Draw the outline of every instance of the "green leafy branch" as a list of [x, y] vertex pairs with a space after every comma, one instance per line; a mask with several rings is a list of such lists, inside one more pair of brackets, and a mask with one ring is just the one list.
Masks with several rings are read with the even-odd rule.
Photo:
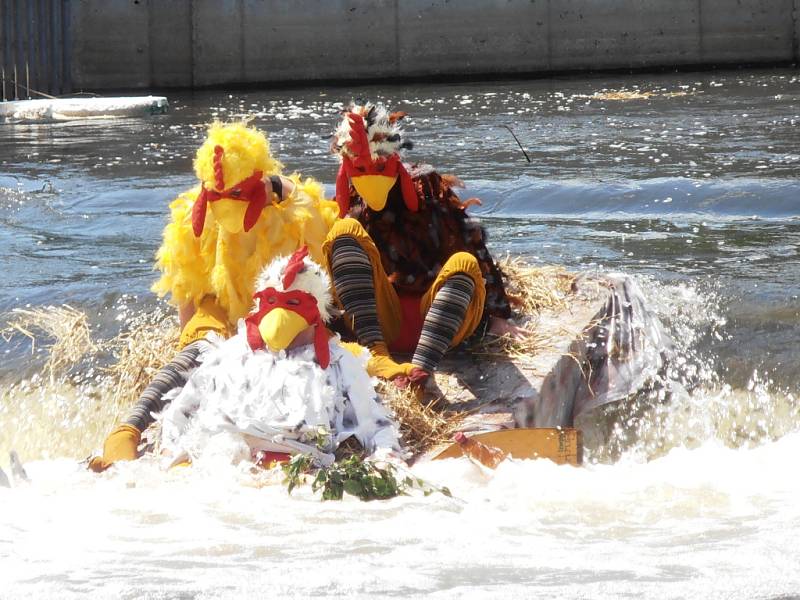
[[[345, 492], [364, 501], [392, 498], [401, 495], [408, 495], [409, 490], [416, 488], [421, 489], [426, 497], [436, 491], [448, 497], [453, 497], [448, 488], [433, 486], [410, 474], [400, 478], [397, 475], [397, 468], [390, 463], [380, 467], [371, 461], [365, 460], [355, 454], [326, 467], [319, 467], [316, 471], [316, 475], [311, 485], [313, 493], [322, 490], [322, 500], [341, 500]], [[296, 486], [301, 484], [314, 469], [314, 462], [310, 455], [298, 454], [282, 466], [285, 477], [284, 481], [290, 494]]]

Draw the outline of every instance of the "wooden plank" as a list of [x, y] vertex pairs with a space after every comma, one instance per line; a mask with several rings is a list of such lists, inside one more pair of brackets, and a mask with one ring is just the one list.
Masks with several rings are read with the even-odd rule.
[[[521, 428], [481, 433], [470, 437], [483, 443], [500, 449], [510, 454], [513, 458], [526, 459], [546, 458], [558, 464], [570, 464], [576, 466], [581, 465], [583, 460], [583, 444], [581, 431], [571, 428]], [[460, 448], [457, 443], [452, 443], [433, 457], [433, 460], [458, 457], [462, 455]]]

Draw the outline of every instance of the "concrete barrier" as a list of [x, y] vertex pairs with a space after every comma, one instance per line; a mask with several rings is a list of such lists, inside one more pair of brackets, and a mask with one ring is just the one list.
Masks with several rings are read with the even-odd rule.
[[165, 87], [197, 87], [231, 84], [405, 77], [470, 76], [699, 65], [776, 64], [798, 61], [798, 0], [245, 0], [79, 0], [71, 4], [72, 76], [75, 88], [92, 89]]

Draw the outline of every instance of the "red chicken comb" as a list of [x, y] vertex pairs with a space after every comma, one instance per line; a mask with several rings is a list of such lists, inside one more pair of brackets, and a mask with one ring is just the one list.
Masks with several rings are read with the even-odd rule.
[[293, 283], [297, 274], [305, 268], [304, 260], [308, 255], [308, 247], [304, 245], [292, 254], [288, 262], [284, 272], [283, 283], [284, 290], [287, 290]]
[[350, 153], [354, 155], [352, 159], [353, 164], [358, 167], [366, 167], [370, 166], [372, 162], [366, 126], [363, 117], [359, 114], [350, 112], [348, 115], [348, 119], [350, 126], [350, 134], [351, 140], [349, 146]]

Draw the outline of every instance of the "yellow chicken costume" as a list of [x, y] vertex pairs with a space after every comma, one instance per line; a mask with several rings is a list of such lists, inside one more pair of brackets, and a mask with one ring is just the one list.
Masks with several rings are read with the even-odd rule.
[[[169, 294], [171, 303], [183, 311], [194, 314], [182, 330], [181, 346], [202, 338], [210, 329], [226, 336], [234, 331], [237, 320], [245, 316], [251, 307], [254, 282], [259, 272], [277, 256], [290, 254], [300, 246], [307, 245], [314, 260], [322, 260], [321, 247], [338, 213], [336, 202], [324, 200], [322, 185], [312, 179], [303, 179], [297, 174], [281, 178], [282, 165], [271, 156], [268, 141], [261, 132], [247, 125], [214, 123], [209, 129], [208, 137], [197, 153], [194, 165], [200, 184], [182, 194], [170, 204], [171, 222], [166, 226], [156, 265], [162, 274], [152, 288], [160, 297]], [[264, 187], [269, 192], [260, 208], [257, 203]]]
[[282, 165], [270, 155], [269, 143], [263, 133], [242, 123], [227, 124], [215, 123], [210, 126], [207, 138], [198, 151], [193, 165], [200, 184], [182, 194], [170, 204], [171, 220], [165, 229], [156, 264], [162, 275], [152, 288], [160, 296], [170, 295], [169, 301], [179, 309], [182, 328], [179, 353], [156, 376], [133, 407], [125, 423], [116, 428], [106, 439], [102, 455], [92, 459], [88, 466], [95, 471], [102, 471], [118, 460], [136, 459], [142, 433], [169, 401], [165, 396], [168, 391], [182, 386], [199, 363], [200, 341], [211, 331], [227, 337], [235, 333], [237, 321], [249, 313], [258, 274], [278, 256], [288, 255], [306, 244], [314, 261], [322, 262], [321, 247], [338, 214], [337, 203], [323, 199], [323, 186], [311, 179], [303, 179], [297, 174], [282, 176]]

